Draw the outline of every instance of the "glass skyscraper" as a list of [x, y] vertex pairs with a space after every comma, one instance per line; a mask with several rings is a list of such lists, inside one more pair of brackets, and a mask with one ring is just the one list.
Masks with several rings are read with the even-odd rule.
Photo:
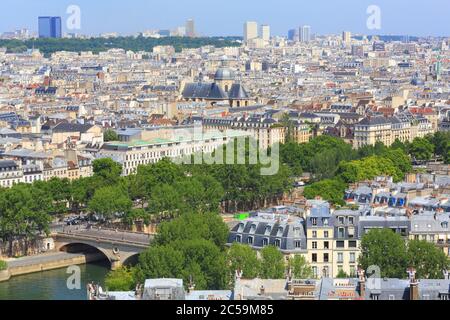
[[62, 28], [61, 17], [39, 17], [39, 38], [61, 38], [62, 36]]

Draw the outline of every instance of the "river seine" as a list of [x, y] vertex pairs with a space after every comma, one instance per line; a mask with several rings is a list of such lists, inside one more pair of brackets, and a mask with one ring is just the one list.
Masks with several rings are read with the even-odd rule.
[[0, 300], [87, 300], [86, 285], [90, 282], [94, 282], [103, 286], [105, 277], [109, 270], [109, 262], [97, 262], [99, 263], [88, 264], [79, 266], [81, 270], [81, 289], [70, 290], [67, 286], [67, 279], [72, 275], [67, 273], [67, 268], [41, 272], [21, 276], [13, 277], [8, 281], [0, 283]]

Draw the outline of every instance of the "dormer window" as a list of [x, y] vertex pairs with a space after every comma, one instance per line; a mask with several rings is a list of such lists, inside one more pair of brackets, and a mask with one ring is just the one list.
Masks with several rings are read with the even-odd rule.
[[324, 218], [323, 220], [323, 224], [324, 226], [328, 226], [329, 222], [329, 219], [328, 218]]
[[317, 226], [317, 218], [311, 218], [311, 223], [313, 226]]
[[250, 233], [255, 233], [256, 231], [256, 225], [254, 224], [252, 224], [250, 229]]
[[279, 226], [277, 236], [281, 237], [283, 234], [283, 229], [284, 228], [280, 227]]

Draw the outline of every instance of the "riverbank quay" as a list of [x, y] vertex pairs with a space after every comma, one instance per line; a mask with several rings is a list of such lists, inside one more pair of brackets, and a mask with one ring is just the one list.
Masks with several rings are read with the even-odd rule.
[[0, 272], [0, 282], [7, 281], [12, 277], [33, 273], [57, 269], [64, 268], [74, 265], [79, 265], [104, 260], [104, 255], [100, 253], [94, 253], [82, 254], [74, 253], [57, 252], [53, 253], [49, 253], [33, 256], [17, 258], [18, 259], [10, 259], [6, 261], [8, 265], [8, 269]]

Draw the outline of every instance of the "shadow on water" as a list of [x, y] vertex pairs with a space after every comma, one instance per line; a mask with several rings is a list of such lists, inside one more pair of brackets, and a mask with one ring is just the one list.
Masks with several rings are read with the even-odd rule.
[[110, 265], [108, 261], [100, 261], [79, 266], [80, 270], [80, 289], [69, 289], [67, 284], [69, 277], [73, 276], [73, 273], [67, 273], [67, 268], [41, 272], [11, 278], [9, 281], [0, 283], [0, 300], [87, 300], [86, 289], [87, 283], [92, 282], [98, 283], [103, 286], [105, 277], [109, 270]]

